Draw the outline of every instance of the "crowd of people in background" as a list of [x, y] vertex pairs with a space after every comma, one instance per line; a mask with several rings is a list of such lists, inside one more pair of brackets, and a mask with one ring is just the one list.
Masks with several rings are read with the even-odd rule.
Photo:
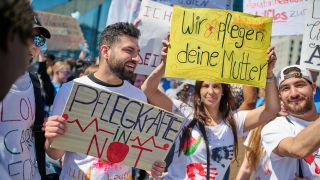
[[[3, 25], [0, 29], [0, 80], [0, 161], [0, 169], [1, 179], [145, 179], [149, 178], [160, 179], [229, 179], [231, 161], [237, 159], [240, 136], [245, 138], [244, 146], [246, 147], [245, 157], [237, 176], [237, 180], [256, 179], [279, 179], [283, 180], [300, 179], [320, 179], [320, 130], [320, 97], [319, 88], [315, 84], [319, 73], [310, 71], [299, 65], [284, 67], [276, 77], [273, 71], [277, 58], [273, 47], [266, 52], [268, 58], [267, 80], [265, 90], [245, 85], [231, 85], [215, 82], [163, 78], [167, 57], [167, 51], [170, 44], [169, 40], [163, 40], [162, 63], [149, 75], [133, 74], [139, 61], [138, 54], [140, 50], [138, 42], [140, 31], [131, 23], [118, 23], [107, 26], [100, 36], [98, 61], [86, 61], [86, 52], [81, 52], [78, 59], [58, 59], [52, 54], [41, 51], [41, 47], [46, 44], [46, 40], [51, 38], [51, 32], [43, 26], [27, 0], [5, 0], [0, 2], [0, 20]], [[93, 156], [52, 148], [51, 143], [67, 131], [67, 117], [61, 116], [74, 81], [119, 93], [128, 97], [137, 99], [180, 115], [186, 119], [185, 123], [165, 161], [160, 160], [150, 164], [149, 172], [118, 164], [111, 164]]]

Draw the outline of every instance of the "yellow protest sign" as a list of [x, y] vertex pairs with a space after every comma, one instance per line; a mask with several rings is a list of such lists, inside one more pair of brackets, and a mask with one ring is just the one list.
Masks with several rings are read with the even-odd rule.
[[174, 77], [215, 82], [245, 84], [260, 87], [264, 87], [266, 82], [267, 62], [267, 50], [270, 46], [272, 19], [267, 17], [259, 17], [242, 13], [224, 10], [201, 8], [186, 8], [178, 6], [174, 6], [173, 14], [170, 32], [170, 44], [168, 52], [165, 77]]
[[103, 90], [80, 83], [74, 82], [73, 87], [64, 110], [63, 115], [67, 120], [68, 129], [64, 135], [55, 139], [51, 146], [55, 148], [73, 152], [78, 152], [97, 157], [111, 163], [119, 163], [138, 168], [147, 170], [151, 170], [152, 164], [157, 160], [164, 160], [172, 145], [179, 131], [184, 120], [182, 117], [143, 102], [120, 95], [113, 92]]

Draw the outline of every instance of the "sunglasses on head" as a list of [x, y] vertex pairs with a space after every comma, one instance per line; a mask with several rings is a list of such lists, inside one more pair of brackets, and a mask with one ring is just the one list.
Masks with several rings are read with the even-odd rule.
[[39, 47], [43, 46], [46, 42], [46, 38], [40, 35], [34, 35], [33, 39], [35, 46]]

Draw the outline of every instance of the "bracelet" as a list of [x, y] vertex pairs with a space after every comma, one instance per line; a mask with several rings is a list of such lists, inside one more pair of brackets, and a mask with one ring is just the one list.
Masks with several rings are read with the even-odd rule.
[[274, 74], [270, 77], [267, 77], [267, 82], [271, 82], [275, 81], [276, 78]]

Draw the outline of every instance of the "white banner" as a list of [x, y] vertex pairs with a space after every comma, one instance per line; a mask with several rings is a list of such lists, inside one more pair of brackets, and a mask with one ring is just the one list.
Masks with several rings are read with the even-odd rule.
[[139, 28], [141, 32], [141, 36], [139, 39], [139, 43], [141, 51], [139, 52], [140, 58], [140, 62], [136, 69], [135, 73], [149, 75], [153, 70], [157, 66], [161, 63], [161, 51], [162, 45], [161, 41], [167, 37], [170, 30], [170, 22], [172, 14], [172, 7], [167, 5], [162, 4], [148, 0], [143, 0], [141, 4], [141, 10], [139, 16], [141, 20]]
[[201, 8], [212, 8], [223, 9], [232, 10], [233, 4], [233, 0], [152, 0], [154, 1], [165, 4], [170, 5], [178, 5], [186, 7]]
[[302, 49], [301, 54], [300, 64], [306, 67], [307, 68], [312, 69], [318, 71], [320, 71], [320, 0], [309, 0], [308, 3], [307, 15], [303, 37]]
[[306, 17], [307, 0], [244, 0], [243, 7], [243, 12], [255, 15], [272, 17], [273, 19], [272, 32], [272, 36], [289, 35], [296, 35], [303, 34], [304, 29], [305, 15]]
[[107, 25], [113, 24], [117, 22], [132, 22], [137, 18], [139, 13], [141, 0], [112, 0], [109, 10], [107, 21]]
[[[141, 0], [112, 0], [110, 7], [107, 21], [106, 25], [115, 24], [113, 23], [120, 22], [132, 22], [137, 18], [139, 13]], [[225, 9], [232, 10], [233, 4], [233, 0], [152, 0], [162, 4], [171, 5], [179, 5], [187, 7], [208, 8], [212, 8]]]

